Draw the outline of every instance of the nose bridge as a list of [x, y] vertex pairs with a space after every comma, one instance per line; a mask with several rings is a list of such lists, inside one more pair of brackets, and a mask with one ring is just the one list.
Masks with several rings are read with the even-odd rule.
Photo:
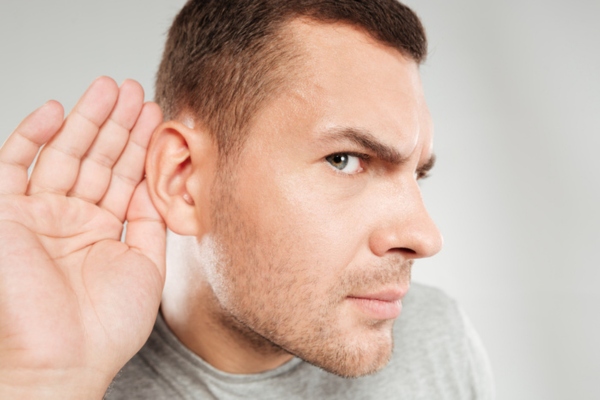
[[402, 252], [406, 258], [421, 258], [433, 256], [441, 250], [443, 240], [439, 230], [426, 209], [419, 185], [413, 177], [405, 179], [397, 180], [390, 182], [381, 199], [381, 211], [377, 225], [372, 233], [370, 241], [372, 250], [376, 255], [381, 256], [390, 251]]

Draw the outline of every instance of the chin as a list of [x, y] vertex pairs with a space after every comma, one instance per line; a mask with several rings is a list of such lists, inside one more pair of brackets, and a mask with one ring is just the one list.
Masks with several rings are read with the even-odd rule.
[[346, 378], [356, 378], [376, 373], [384, 368], [389, 362], [391, 358], [393, 347], [393, 341], [390, 334], [386, 335], [379, 332], [373, 338], [372, 335], [360, 337], [354, 337], [350, 340], [346, 341], [322, 344], [320, 348], [309, 351], [304, 354], [294, 354], [305, 361], [333, 374]]
[[337, 363], [316, 363], [314, 364], [331, 373], [344, 378], [356, 378], [373, 374], [381, 370], [389, 363], [391, 356], [391, 351], [381, 351], [374, 355], [357, 353], [338, 355], [339, 358]]

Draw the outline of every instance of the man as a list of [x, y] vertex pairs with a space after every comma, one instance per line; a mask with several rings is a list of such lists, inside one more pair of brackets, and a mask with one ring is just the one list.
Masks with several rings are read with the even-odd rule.
[[[394, 0], [361, 1], [355, 0], [235, 0], [229, 1], [189, 1], [173, 23], [157, 79], [157, 100], [167, 120], [154, 103], [143, 104], [143, 91], [136, 82], [126, 81], [119, 89], [109, 77], [96, 80], [63, 123], [61, 106], [52, 101], [26, 118], [0, 151], [0, 235], [3, 245], [0, 260], [0, 390], [3, 398], [102, 398], [142, 398], [490, 398], [491, 386], [484, 355], [474, 333], [456, 305], [437, 290], [415, 285], [408, 294], [412, 261], [438, 253], [442, 238], [423, 206], [418, 183], [433, 165], [432, 128], [417, 70], [426, 53], [426, 38], [417, 16]], [[172, 232], [165, 264], [165, 224]], [[45, 143], [29, 179], [26, 170]], [[119, 242], [124, 221], [128, 221], [124, 242]]]

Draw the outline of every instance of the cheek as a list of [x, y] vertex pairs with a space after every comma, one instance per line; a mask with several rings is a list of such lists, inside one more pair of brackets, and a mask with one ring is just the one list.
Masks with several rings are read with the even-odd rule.
[[[336, 279], [352, 261], [365, 241], [364, 226], [357, 226], [356, 208], [349, 205], [349, 201], [341, 201], [332, 193], [330, 188], [321, 188], [312, 181], [290, 173], [286, 176], [277, 176], [272, 181], [260, 183], [260, 190], [245, 198], [240, 208], [244, 209], [245, 218], [255, 232], [257, 251], [262, 252], [274, 271], [270, 273], [284, 273], [301, 278], [299, 275], [320, 277], [319, 282], [324, 282], [327, 278]], [[251, 190], [251, 185], [248, 186], [242, 190]]]

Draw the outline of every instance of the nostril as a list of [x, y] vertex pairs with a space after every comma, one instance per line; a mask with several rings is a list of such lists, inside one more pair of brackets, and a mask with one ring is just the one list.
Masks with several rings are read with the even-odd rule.
[[416, 254], [416, 251], [410, 248], [406, 248], [404, 247], [402, 248], [398, 248], [398, 250], [404, 253], [405, 253], [414, 254], [412, 255]]

